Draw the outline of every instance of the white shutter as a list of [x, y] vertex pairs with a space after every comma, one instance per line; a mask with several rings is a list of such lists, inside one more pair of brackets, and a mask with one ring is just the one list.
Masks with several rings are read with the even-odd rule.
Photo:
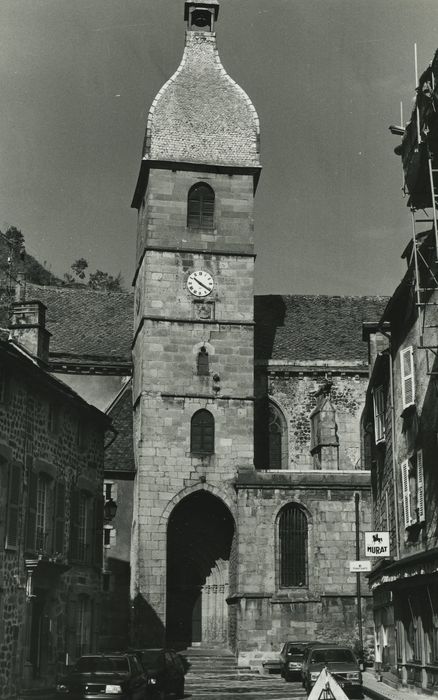
[[412, 524], [412, 520], [411, 514], [410, 491], [409, 473], [410, 467], [409, 460], [404, 460], [401, 465], [402, 471], [402, 480], [403, 502], [404, 520], [405, 528]]
[[412, 346], [409, 346], [401, 351], [400, 356], [401, 371], [402, 397], [403, 409], [413, 404], [415, 395], [414, 367], [413, 350]]
[[424, 479], [423, 464], [423, 450], [418, 450], [417, 455], [417, 500], [418, 518], [419, 522], [423, 522], [425, 519]]
[[385, 441], [385, 404], [383, 386], [378, 386], [373, 391], [374, 418], [375, 440], [376, 444]]

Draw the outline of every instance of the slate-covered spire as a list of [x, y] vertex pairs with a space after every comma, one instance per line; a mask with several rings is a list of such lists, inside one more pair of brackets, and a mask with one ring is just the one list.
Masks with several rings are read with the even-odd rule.
[[186, 36], [185, 48], [181, 63], [174, 75], [170, 78], [156, 96], [149, 113], [143, 152], [143, 160], [208, 164], [230, 166], [256, 167], [260, 165], [259, 148], [259, 121], [255, 108], [246, 93], [229, 77], [221, 63], [216, 46], [216, 35], [214, 30], [219, 11], [219, 0], [187, 0], [185, 4]]

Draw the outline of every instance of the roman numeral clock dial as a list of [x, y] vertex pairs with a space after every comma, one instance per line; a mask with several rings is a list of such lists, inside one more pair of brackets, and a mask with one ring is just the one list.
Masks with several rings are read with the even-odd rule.
[[213, 278], [207, 271], [197, 270], [190, 274], [187, 280], [187, 288], [193, 296], [200, 297], [206, 297], [212, 292], [214, 285]]

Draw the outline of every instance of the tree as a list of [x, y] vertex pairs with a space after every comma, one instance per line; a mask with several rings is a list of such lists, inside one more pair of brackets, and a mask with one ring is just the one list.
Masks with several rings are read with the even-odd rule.
[[88, 285], [91, 289], [95, 290], [116, 291], [122, 291], [122, 286], [123, 282], [122, 277], [120, 273], [115, 277], [106, 272], [100, 270], [96, 270], [96, 272], [89, 275], [89, 280]]
[[85, 271], [88, 267], [88, 262], [83, 258], [78, 258], [71, 266], [71, 268], [76, 276], [81, 280], [85, 279]]
[[4, 237], [8, 242], [11, 246], [14, 252], [19, 252], [24, 246], [24, 237], [21, 231], [14, 226], [10, 226], [4, 233]]

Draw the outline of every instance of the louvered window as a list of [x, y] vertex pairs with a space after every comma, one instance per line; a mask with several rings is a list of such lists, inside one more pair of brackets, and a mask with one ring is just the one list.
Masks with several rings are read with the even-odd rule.
[[280, 587], [303, 587], [307, 585], [307, 561], [308, 539], [308, 527], [306, 515], [298, 506], [292, 504], [285, 507], [281, 513], [279, 521], [279, 579]]
[[374, 422], [375, 438], [375, 443], [378, 444], [385, 441], [385, 399], [383, 386], [378, 386], [373, 391]]
[[195, 454], [210, 454], [214, 453], [214, 419], [211, 413], [205, 409], [201, 409], [194, 414], [191, 421], [191, 452]]
[[187, 225], [191, 228], [202, 228], [211, 229], [214, 225], [214, 213], [215, 195], [213, 189], [204, 183], [200, 183], [193, 186], [190, 190], [188, 195], [187, 216]]
[[201, 376], [209, 376], [209, 358], [208, 353], [205, 347], [201, 347], [197, 357], [197, 374]]
[[414, 404], [415, 396], [415, 388], [414, 365], [413, 348], [411, 346], [402, 350], [400, 354], [401, 372], [402, 394], [402, 401], [403, 409]]
[[425, 522], [424, 472], [423, 465], [423, 450], [418, 450], [414, 456], [410, 459], [403, 461], [401, 465], [402, 477], [403, 511], [405, 528], [417, 523]]

